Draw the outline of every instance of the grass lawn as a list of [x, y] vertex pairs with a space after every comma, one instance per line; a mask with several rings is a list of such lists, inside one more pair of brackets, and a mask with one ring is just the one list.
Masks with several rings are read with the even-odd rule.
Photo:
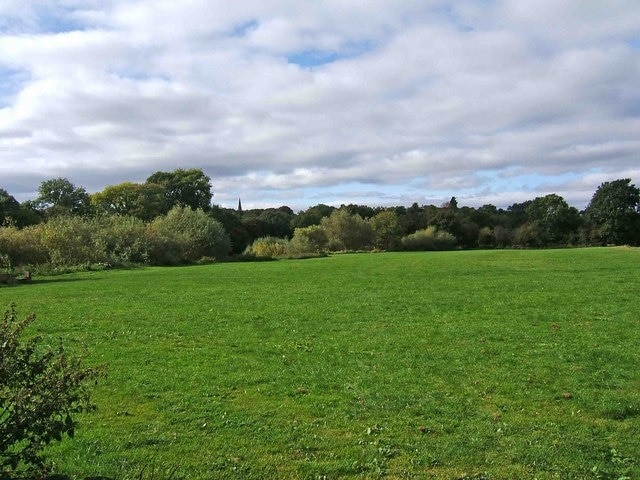
[[627, 248], [564, 250], [362, 254], [303, 260], [96, 272], [37, 279], [34, 284], [0, 288], [0, 304], [16, 303], [21, 317], [32, 311], [39, 317], [31, 329], [54, 341], [59, 337], [90, 364], [108, 363], [108, 377], [94, 389], [98, 412], [82, 416], [76, 437], [50, 449], [49, 456], [57, 471], [79, 478], [100, 474], [121, 480], [136, 478], [144, 466], [156, 468], [156, 480], [176, 465], [178, 479], [312, 479], [361, 478], [508, 479], [640, 479], [640, 250]]

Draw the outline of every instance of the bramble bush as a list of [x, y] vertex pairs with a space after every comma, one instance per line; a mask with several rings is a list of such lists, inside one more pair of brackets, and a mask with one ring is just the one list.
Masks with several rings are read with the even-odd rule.
[[90, 402], [89, 385], [105, 373], [103, 367], [87, 368], [82, 366], [80, 360], [69, 356], [61, 343], [57, 348], [44, 347], [40, 337], [23, 338], [24, 330], [36, 319], [33, 314], [20, 321], [17, 317], [13, 303], [7, 310], [0, 325], [0, 423], [0, 479], [5, 480], [15, 475], [31, 475], [42, 472], [45, 467], [45, 460], [42, 454], [43, 448], [54, 441], [60, 441], [64, 434], [73, 437], [77, 423], [72, 416], [95, 408]]

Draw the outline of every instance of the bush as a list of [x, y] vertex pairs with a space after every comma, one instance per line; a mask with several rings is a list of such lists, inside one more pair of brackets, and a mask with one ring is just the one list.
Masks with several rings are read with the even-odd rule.
[[328, 242], [327, 236], [323, 228], [318, 225], [313, 225], [306, 227], [296, 228], [290, 243], [290, 250], [296, 254], [307, 254], [305, 253], [319, 254], [326, 253]]
[[402, 238], [401, 242], [404, 250], [415, 251], [427, 251], [448, 250], [455, 249], [457, 242], [456, 238], [451, 234], [445, 231], [438, 230], [435, 226], [431, 226], [427, 228], [406, 236]]
[[495, 235], [493, 230], [489, 227], [483, 227], [479, 230], [478, 237], [478, 246], [481, 248], [494, 248], [496, 241]]
[[147, 228], [144, 222], [137, 217], [116, 215], [106, 215], [95, 220], [95, 228], [93, 234], [93, 243], [97, 251], [103, 252], [106, 263], [117, 266], [147, 263], [152, 245], [147, 236]]
[[179, 206], [173, 208], [166, 216], [157, 218], [148, 225], [147, 232], [151, 242], [150, 261], [158, 265], [172, 265], [195, 262], [204, 257], [212, 257], [220, 260], [227, 256], [231, 248], [230, 239], [220, 222], [212, 218], [202, 211]]
[[28, 325], [36, 318], [32, 315], [23, 320], [17, 320], [15, 306], [11, 305], [5, 313], [0, 329], [0, 422], [0, 478], [8, 478], [11, 473], [25, 473], [29, 471], [42, 470], [45, 464], [42, 454], [44, 447], [55, 440], [59, 442], [64, 434], [73, 437], [76, 425], [73, 415], [93, 409], [89, 396], [88, 385], [102, 374], [101, 368], [83, 368], [78, 360], [68, 356], [61, 343], [56, 349], [42, 347], [39, 336], [24, 341], [21, 336]]
[[513, 240], [513, 244], [518, 247], [537, 248], [544, 246], [544, 242], [542, 237], [542, 233], [540, 229], [537, 225], [530, 223], [525, 223], [525, 224], [517, 228], [514, 233]]
[[370, 223], [357, 214], [351, 214], [346, 210], [336, 210], [328, 217], [321, 219], [321, 226], [324, 230], [328, 239], [328, 248], [332, 251], [339, 251], [346, 250], [351, 251], [364, 250], [368, 250], [373, 246], [375, 235], [373, 229]]
[[289, 241], [286, 239], [267, 236], [256, 239], [244, 252], [245, 255], [252, 255], [258, 258], [279, 258], [289, 256]]
[[75, 216], [59, 216], [51, 219], [47, 222], [33, 227], [36, 231], [40, 238], [40, 242], [48, 253], [50, 263], [54, 266], [68, 266], [103, 262], [107, 261], [105, 253], [97, 250], [93, 244], [93, 232], [95, 228], [93, 222], [85, 217]]
[[49, 255], [47, 249], [41, 242], [40, 225], [18, 229], [14, 227], [0, 227], [0, 251], [9, 258], [9, 264], [14, 267], [25, 265], [33, 265], [49, 262]]

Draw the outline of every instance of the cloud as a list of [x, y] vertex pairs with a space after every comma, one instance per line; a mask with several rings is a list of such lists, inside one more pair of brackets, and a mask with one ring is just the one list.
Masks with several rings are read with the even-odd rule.
[[217, 201], [233, 205], [241, 195], [244, 204], [288, 201], [294, 206], [356, 198], [369, 205], [457, 197], [464, 203], [480, 205], [491, 199], [503, 206], [537, 196], [542, 179], [578, 204], [586, 203], [602, 178], [614, 178], [627, 172], [636, 175], [640, 140], [640, 50], [637, 46], [640, 12], [633, 0], [608, 4], [592, 1], [542, 2], [442, 0], [394, 2], [390, 0], [303, 2], [289, 0], [229, 2], [196, 0], [6, 1], [0, 4], [0, 185], [25, 200], [43, 179], [63, 175], [93, 191], [124, 180], [141, 181], [155, 171], [186, 167], [201, 167], [212, 179]]

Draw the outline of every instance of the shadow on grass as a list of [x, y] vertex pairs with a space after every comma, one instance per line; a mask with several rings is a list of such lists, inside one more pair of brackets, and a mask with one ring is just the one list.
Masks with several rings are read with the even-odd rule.
[[100, 279], [96, 278], [77, 278], [71, 277], [65, 278], [61, 277], [57, 278], [56, 276], [51, 278], [41, 279], [35, 279], [31, 281], [33, 282], [19, 284], [19, 286], [24, 286], [45, 284], [54, 283], [80, 282], [96, 281]]
[[8, 285], [4, 284], [0, 284], [0, 289], [9, 288], [27, 288], [31, 286], [38, 285], [50, 284], [55, 283], [78, 282], [83, 282], [96, 281], [101, 279], [93, 278], [49, 278], [45, 279], [35, 279], [30, 282], [20, 282], [13, 284]]

